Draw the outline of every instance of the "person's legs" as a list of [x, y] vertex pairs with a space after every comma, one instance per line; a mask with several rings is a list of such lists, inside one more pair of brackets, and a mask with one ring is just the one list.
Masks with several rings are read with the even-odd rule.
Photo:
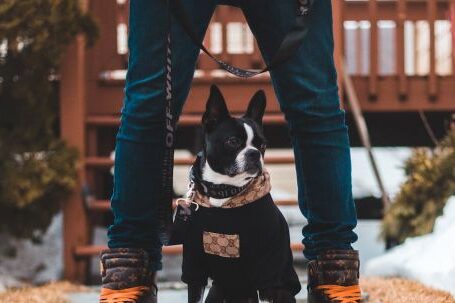
[[[356, 213], [352, 197], [351, 178], [351, 166], [349, 144], [344, 112], [340, 108], [336, 75], [333, 59], [333, 43], [331, 5], [331, 0], [316, 0], [310, 13], [310, 30], [298, 52], [290, 60], [272, 70], [271, 75], [276, 94], [289, 126], [294, 151], [298, 181], [299, 207], [308, 220], [308, 225], [303, 228], [303, 243], [305, 247], [304, 254], [310, 261], [323, 252], [330, 249], [351, 249], [351, 244], [356, 241], [357, 237], [353, 230], [356, 225]], [[297, 0], [251, 0], [244, 1], [243, 9], [251, 28], [257, 39], [265, 60], [270, 61], [295, 20]]]
[[[161, 188], [161, 174], [164, 151], [165, 120], [165, 70], [168, 11], [165, 0], [132, 0], [130, 4], [129, 51], [129, 63], [126, 84], [124, 105], [122, 109], [121, 125], [116, 138], [116, 147], [114, 181], [114, 189], [111, 199], [114, 221], [108, 232], [109, 248], [136, 248], [144, 249], [150, 257], [150, 270], [155, 271], [161, 268], [161, 244], [158, 235], [158, 222], [156, 210]], [[179, 115], [189, 90], [199, 50], [190, 40], [177, 22], [173, 19], [171, 36], [172, 44], [172, 81], [175, 115]], [[183, 2], [188, 14], [192, 17], [197, 31], [202, 39], [216, 4], [212, 0], [188, 0]]]

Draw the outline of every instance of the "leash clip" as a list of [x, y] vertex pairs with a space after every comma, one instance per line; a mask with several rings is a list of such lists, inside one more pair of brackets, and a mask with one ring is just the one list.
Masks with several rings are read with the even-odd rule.
[[183, 207], [188, 207], [192, 204], [196, 205], [196, 207], [195, 211], [198, 211], [199, 207], [200, 207], [199, 204], [187, 198], [178, 198], [176, 201], [177, 206], [179, 205]]
[[309, 8], [311, 4], [310, 0], [299, 0], [298, 13], [299, 16], [304, 16], [308, 14]]
[[[186, 193], [185, 198], [178, 198], [176, 201], [177, 206], [180, 205], [183, 207], [188, 207], [192, 204], [196, 205], [196, 207], [195, 211], [198, 211], [200, 205], [194, 201], [195, 192], [194, 187], [195, 187], [194, 182], [191, 181], [188, 186], [188, 192]], [[180, 204], [183, 203], [184, 203], [184, 205]]]

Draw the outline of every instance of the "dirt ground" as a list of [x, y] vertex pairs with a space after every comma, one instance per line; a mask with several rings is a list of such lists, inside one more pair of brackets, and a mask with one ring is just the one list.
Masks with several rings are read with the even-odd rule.
[[65, 292], [73, 292], [84, 291], [87, 289], [82, 286], [77, 286], [72, 284], [68, 282], [58, 282], [39, 287], [29, 287], [18, 289], [11, 290], [4, 293], [0, 293], [0, 303], [68, 303], [65, 297]]
[[455, 298], [446, 292], [432, 289], [416, 282], [395, 278], [386, 279], [382, 278], [366, 278], [361, 281], [362, 289], [370, 295], [370, 299], [367, 303], [455, 303]]
[[[385, 279], [381, 278], [368, 278], [362, 280], [362, 290], [368, 292], [370, 296], [368, 303], [455, 303], [455, 299], [449, 294], [445, 292], [432, 289], [415, 282], [405, 280], [396, 278]], [[0, 295], [0, 303], [69, 303], [65, 298], [65, 292], [71, 292], [86, 291], [85, 287], [73, 285], [66, 282], [59, 282], [40, 287], [32, 287], [8, 291]]]

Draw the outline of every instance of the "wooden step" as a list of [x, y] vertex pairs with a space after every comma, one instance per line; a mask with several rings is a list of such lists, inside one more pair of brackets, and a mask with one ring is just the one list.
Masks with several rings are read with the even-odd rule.
[[[75, 257], [82, 258], [90, 257], [98, 255], [104, 250], [108, 248], [105, 246], [88, 245], [86, 246], [79, 246], [75, 248], [74, 253]], [[164, 246], [162, 250], [163, 255], [180, 255], [183, 250], [183, 245], [176, 245], [174, 246]], [[291, 243], [290, 247], [292, 251], [297, 252], [302, 252], [304, 249], [303, 243]]]
[[[75, 248], [74, 253], [75, 256], [80, 258], [85, 257], [89, 257], [99, 255], [103, 250], [107, 249], [107, 246], [99, 245], [88, 245], [86, 246], [79, 246]], [[164, 256], [165, 255], [178, 255], [182, 253], [182, 246], [180, 245], [177, 245], [173, 246], [164, 246], [162, 251]]]
[[[208, 83], [210, 84], [219, 82], [228, 83], [244, 83], [247, 81], [245, 79], [237, 77], [225, 71], [220, 69], [214, 70], [205, 70], [197, 69], [194, 74], [193, 84], [204, 84]], [[113, 86], [119, 86], [123, 87], [125, 84], [126, 75], [127, 71], [122, 69], [118, 70], [107, 70], [100, 73], [98, 77], [98, 81], [100, 85]], [[248, 83], [261, 83], [270, 84], [270, 73], [263, 73], [265, 74], [258, 75], [252, 78], [248, 79]]]
[[[108, 200], [94, 200], [96, 201], [89, 202], [87, 207], [90, 211], [99, 212], [107, 212], [111, 210], [110, 205], [110, 201]], [[298, 205], [297, 201], [289, 199], [290, 200], [276, 200], [274, 201], [277, 206], [294, 206]], [[174, 200], [173, 207], [175, 207], [175, 202]]]
[[[183, 114], [199, 114], [205, 111], [206, 99], [207, 101], [211, 85], [216, 84], [222, 92], [227, 102], [228, 107], [232, 113], [241, 113], [245, 112], [248, 103], [256, 91], [263, 89], [267, 97], [266, 113], [280, 113], [281, 111], [272, 86], [269, 75], [262, 75], [246, 80], [241, 78], [228, 76], [222, 71], [206, 71], [196, 73], [183, 109]], [[94, 100], [87, 103], [87, 112], [93, 115], [118, 115], [121, 109], [122, 101], [125, 97], [124, 87], [125, 83], [125, 71], [119, 70], [104, 71], [92, 86], [93, 89], [88, 91], [87, 100]]]
[[[114, 162], [111, 158], [107, 157], [87, 157], [85, 160], [86, 167], [93, 168], [107, 169], [113, 166]], [[265, 161], [266, 164], [294, 164], [294, 157], [291, 155], [269, 155], [268, 156], [266, 152]], [[194, 162], [194, 157], [180, 156], [175, 158], [174, 165], [192, 165]]]
[[[101, 127], [118, 127], [120, 123], [120, 117], [112, 115], [91, 115], [86, 118], [86, 124], [90, 126]], [[202, 114], [184, 114], [180, 116], [178, 124], [180, 126], [196, 126], [201, 124], [201, 120]], [[284, 115], [280, 113], [266, 113], [262, 122], [266, 125], [280, 125], [285, 123]]]

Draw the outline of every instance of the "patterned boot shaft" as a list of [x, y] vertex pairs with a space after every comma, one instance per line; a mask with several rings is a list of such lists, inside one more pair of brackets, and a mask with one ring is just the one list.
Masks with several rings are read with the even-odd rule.
[[359, 256], [357, 251], [351, 250], [330, 250], [318, 256], [317, 260], [309, 262], [308, 267], [308, 303], [361, 303], [361, 294], [359, 286]]
[[157, 303], [156, 294], [157, 290], [154, 279], [155, 275], [149, 272], [149, 258], [147, 252], [141, 249], [123, 248], [117, 248], [103, 251], [100, 258], [101, 268], [102, 286], [99, 303]]

